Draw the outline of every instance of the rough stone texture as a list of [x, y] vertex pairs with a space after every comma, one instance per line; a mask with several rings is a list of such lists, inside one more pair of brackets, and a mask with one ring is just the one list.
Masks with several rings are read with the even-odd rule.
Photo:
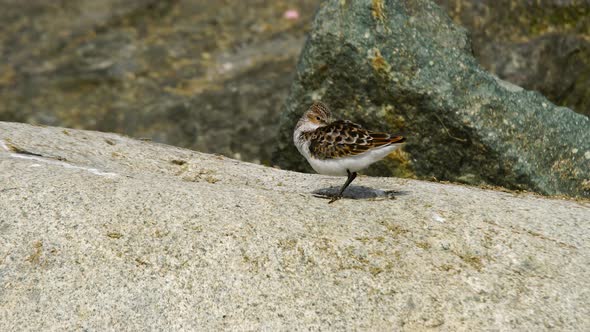
[[[303, 44], [305, 33], [317, 6], [317, 0], [239, 1], [179, 0], [66, 0], [58, 1], [30, 0], [24, 1], [0, 0], [0, 120], [119, 132], [136, 137], [148, 137], [160, 142], [233, 156], [252, 161], [268, 162], [281, 107], [291, 83], [297, 57]], [[285, 19], [282, 14], [289, 9], [297, 9], [300, 15], [298, 20]]]
[[527, 89], [539, 91], [554, 103], [572, 108], [576, 112], [590, 116], [590, 39], [590, 0], [551, 0], [529, 1], [497, 0], [434, 0], [439, 4], [444, 5], [456, 22], [469, 29], [472, 37], [474, 54], [482, 66], [502, 78]]
[[472, 330], [590, 330], [590, 202], [561, 200], [453, 185], [394, 178], [358, 178], [352, 188], [357, 198], [394, 190], [394, 199], [344, 199], [330, 205], [310, 192], [342, 184], [343, 178], [296, 173], [110, 134], [0, 122], [0, 331], [78, 330], [386, 330], [413, 331], [433, 328], [444, 331]]
[[325, 2], [316, 18], [313, 29], [300, 58], [297, 76], [283, 113], [278, 146], [273, 160], [282, 167], [297, 170], [310, 170], [293, 146], [292, 133], [295, 122], [314, 99], [321, 99], [332, 107], [337, 116], [355, 121], [373, 129], [405, 132], [408, 137], [407, 147], [370, 170], [369, 174], [390, 175], [457, 181], [473, 184], [489, 184], [534, 191], [545, 194], [562, 194], [590, 197], [590, 118], [562, 107], [557, 107], [538, 93], [523, 90], [484, 71], [471, 54], [471, 44], [463, 28], [456, 26], [441, 8], [428, 1], [334, 1]]

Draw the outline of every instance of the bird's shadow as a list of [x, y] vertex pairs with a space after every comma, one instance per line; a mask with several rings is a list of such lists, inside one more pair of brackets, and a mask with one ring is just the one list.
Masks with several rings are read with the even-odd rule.
[[[383, 200], [394, 199], [399, 196], [407, 195], [409, 192], [405, 191], [387, 190], [376, 189], [363, 186], [350, 186], [343, 192], [342, 198], [346, 199], [365, 200]], [[314, 197], [330, 199], [339, 193], [340, 187], [333, 186], [331, 187], [323, 188], [313, 191], [312, 193]]]

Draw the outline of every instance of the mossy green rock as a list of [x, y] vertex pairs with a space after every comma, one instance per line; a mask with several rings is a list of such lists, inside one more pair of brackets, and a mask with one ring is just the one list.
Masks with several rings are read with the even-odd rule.
[[369, 169], [369, 174], [390, 175], [456, 181], [473, 184], [489, 184], [544, 193], [590, 197], [590, 119], [567, 108], [555, 106], [539, 93], [528, 91], [499, 79], [482, 69], [472, 55], [470, 41], [464, 29], [455, 25], [441, 8], [429, 1], [334, 1], [325, 2], [316, 17], [313, 29], [300, 57], [297, 75], [282, 117], [280, 135], [274, 157], [275, 163], [282, 167], [301, 171], [311, 170], [292, 144], [292, 132], [295, 122], [313, 100], [319, 99], [330, 105], [337, 116], [358, 122], [372, 129], [404, 132], [409, 140], [401, 152]]

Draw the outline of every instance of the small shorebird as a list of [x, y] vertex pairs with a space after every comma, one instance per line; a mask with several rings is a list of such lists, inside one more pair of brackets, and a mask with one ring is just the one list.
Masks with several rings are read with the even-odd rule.
[[331, 123], [331, 114], [328, 106], [320, 102], [314, 102], [298, 121], [293, 136], [294, 143], [298, 150], [307, 160], [314, 170], [320, 174], [339, 176], [347, 175], [348, 177], [338, 194], [329, 201], [329, 204], [341, 198], [344, 191], [357, 176], [357, 172], [382, 159], [400, 146], [405, 140], [404, 136], [399, 136], [366, 130], [359, 125], [347, 120], [338, 120]]

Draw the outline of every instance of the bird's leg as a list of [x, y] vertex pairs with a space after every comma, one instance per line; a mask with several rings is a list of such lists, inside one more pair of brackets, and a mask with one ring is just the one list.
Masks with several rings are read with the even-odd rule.
[[347, 171], [348, 177], [345, 183], [341, 188], [338, 194], [331, 199], [328, 203], [332, 203], [341, 198], [344, 191], [356, 177], [358, 173], [354, 172], [350, 172], [347, 168]]

